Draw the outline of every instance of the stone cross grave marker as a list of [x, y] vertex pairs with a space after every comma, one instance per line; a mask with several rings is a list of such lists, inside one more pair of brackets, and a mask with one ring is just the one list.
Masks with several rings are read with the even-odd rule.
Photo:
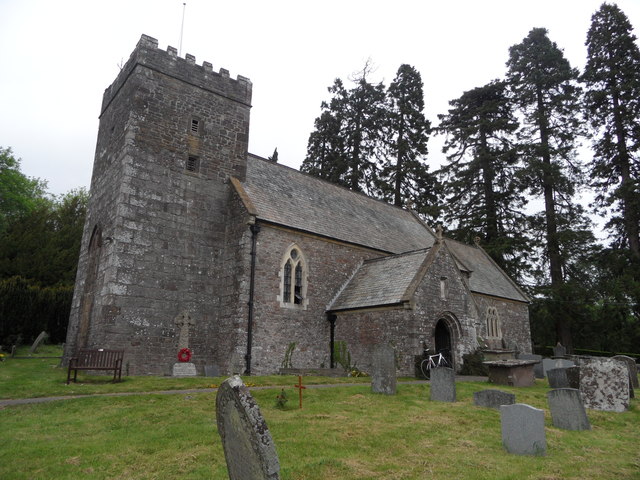
[[547, 371], [547, 375], [549, 384], [551, 388], [569, 388], [569, 381], [567, 375], [567, 368], [553, 368], [548, 370]]
[[515, 404], [515, 394], [509, 393], [494, 389], [486, 389], [478, 392], [474, 392], [474, 405], [484, 407], [499, 409], [501, 405], [510, 405]]
[[559, 428], [567, 430], [589, 430], [591, 427], [581, 397], [580, 391], [576, 389], [566, 388], [553, 389], [547, 393], [549, 408], [551, 413], [553, 425]]
[[544, 427], [544, 411], [525, 404], [515, 404], [513, 405], [504, 405], [500, 406], [502, 437], [503, 444], [506, 450], [510, 453], [521, 455], [529, 455], [542, 456], [546, 455], [546, 437]]
[[48, 336], [48, 334], [44, 331], [42, 331], [33, 343], [29, 351], [30, 355], [31, 354], [35, 353], [41, 344]]
[[189, 348], [189, 328], [195, 326], [195, 322], [190, 316], [188, 312], [184, 311], [176, 316], [174, 320], [175, 325], [180, 329], [179, 334], [178, 346], [178, 350], [185, 348]]
[[629, 374], [631, 386], [636, 389], [640, 387], [638, 379], [638, 370], [637, 365], [635, 359], [628, 356], [622, 355], [616, 355], [611, 358], [622, 361], [626, 363], [629, 370]]
[[622, 412], [628, 409], [630, 401], [629, 379], [628, 368], [625, 362], [609, 358], [593, 357], [580, 359], [580, 388], [583, 398], [585, 407], [596, 410]]
[[396, 377], [395, 350], [390, 344], [381, 344], [376, 347], [373, 353], [372, 365], [371, 386], [373, 393], [380, 393], [390, 395], [396, 394]]
[[258, 406], [239, 376], [234, 376], [224, 381], [219, 387], [216, 399], [216, 418], [218, 430], [222, 443], [230, 480], [278, 480], [280, 470], [278, 457], [272, 437]]
[[453, 369], [449, 367], [439, 367], [431, 369], [430, 384], [430, 401], [452, 402], [456, 402], [456, 396], [455, 373]]

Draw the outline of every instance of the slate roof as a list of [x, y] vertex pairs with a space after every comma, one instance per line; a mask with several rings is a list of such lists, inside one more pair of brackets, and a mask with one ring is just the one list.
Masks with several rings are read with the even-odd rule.
[[336, 311], [387, 305], [396, 305], [409, 301], [413, 291], [410, 287], [417, 277], [429, 251], [428, 249], [398, 255], [390, 256], [364, 261], [327, 310]]
[[339, 240], [395, 254], [430, 247], [434, 242], [434, 238], [428, 227], [411, 212], [302, 173], [294, 169], [253, 156], [248, 155], [246, 180], [241, 184], [259, 219]]
[[469, 287], [472, 292], [480, 293], [525, 302], [529, 302], [528, 298], [522, 291], [493, 261], [481, 248], [461, 243], [447, 238], [446, 243], [450, 251], [463, 270], [470, 270]]

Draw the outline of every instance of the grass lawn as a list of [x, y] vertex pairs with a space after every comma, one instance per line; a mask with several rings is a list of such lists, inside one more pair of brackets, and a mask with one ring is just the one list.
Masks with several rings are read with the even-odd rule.
[[[484, 382], [457, 383], [458, 402], [451, 404], [429, 402], [429, 385], [399, 385], [397, 396], [372, 395], [369, 384], [305, 390], [304, 409], [299, 411], [291, 377], [246, 377], [244, 382], [259, 384], [285, 384], [289, 401], [285, 410], [275, 408], [275, 397], [281, 388], [252, 390], [272, 433], [280, 459], [282, 479], [298, 480], [327, 479], [621, 479], [640, 478], [640, 411], [635, 399], [626, 413], [588, 411], [593, 430], [581, 432], [563, 431], [552, 426], [546, 402], [547, 382], [541, 381], [529, 388], [500, 388], [516, 394], [516, 400], [546, 410], [547, 457], [524, 457], [507, 454], [501, 444], [499, 411], [473, 407], [473, 392], [491, 387]], [[215, 423], [215, 392], [193, 394], [153, 395], [119, 397], [90, 397], [40, 404], [6, 407], [0, 411], [0, 479], [227, 479], [226, 466]], [[7, 398], [7, 390], [21, 388], [13, 375], [21, 371], [21, 380], [30, 383], [36, 397], [52, 395], [66, 379], [65, 372], [43, 360], [10, 360], [0, 363], [0, 397]], [[161, 389], [206, 387], [212, 379], [128, 378], [120, 384], [109, 384], [104, 377], [83, 377], [86, 383], [71, 388], [89, 387], [80, 393], [106, 392], [161, 385]]]

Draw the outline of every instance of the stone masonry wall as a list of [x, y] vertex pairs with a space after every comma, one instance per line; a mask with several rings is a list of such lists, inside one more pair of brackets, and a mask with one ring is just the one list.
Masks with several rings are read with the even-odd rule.
[[485, 313], [488, 307], [495, 307], [498, 313], [502, 338], [508, 348], [516, 346], [521, 353], [531, 353], [532, 350], [528, 306], [527, 304], [479, 294], [473, 294], [478, 307], [480, 318], [478, 333], [479, 337], [486, 338], [487, 334], [486, 329]]
[[[144, 36], [114, 84], [105, 93], [92, 184], [89, 212], [82, 249], [85, 253], [93, 224], [99, 224], [109, 241], [103, 245], [88, 343], [88, 347], [125, 348], [125, 366], [130, 374], [168, 374], [176, 360], [178, 332], [173, 320], [177, 314], [187, 310], [196, 323], [189, 342], [198, 370], [214, 359], [217, 336], [218, 298], [224, 241], [226, 202], [231, 192], [226, 178], [231, 175], [243, 178], [246, 166], [251, 84], [245, 78], [229, 79], [227, 71], [213, 72], [210, 64], [196, 65], [194, 57], [178, 58], [171, 47], [165, 52], [158, 50], [155, 39]], [[76, 346], [73, 340], [79, 320], [79, 296], [86, 273], [86, 259], [81, 259], [68, 338], [67, 358]], [[189, 155], [199, 159], [197, 172], [185, 169]], [[198, 125], [197, 131], [191, 130], [195, 119]]]
[[[372, 352], [379, 343], [392, 343], [397, 350], [398, 373], [404, 375], [414, 375], [414, 357], [423, 353], [422, 341], [434, 352], [435, 348], [434, 335], [437, 321], [446, 317], [450, 329], [454, 350], [454, 365], [457, 370], [462, 366], [462, 356], [476, 349], [476, 339], [475, 330], [477, 319], [477, 310], [452, 258], [446, 249], [440, 248], [434, 255], [434, 259], [416, 290], [413, 299], [413, 309], [391, 309], [339, 314], [336, 324], [336, 340], [346, 341], [353, 363], [362, 370], [370, 372]], [[447, 293], [445, 301], [440, 296], [440, 281], [443, 276], [447, 279]]]

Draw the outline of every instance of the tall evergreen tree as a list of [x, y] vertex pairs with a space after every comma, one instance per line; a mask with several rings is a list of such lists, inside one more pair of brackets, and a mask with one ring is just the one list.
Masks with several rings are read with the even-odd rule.
[[424, 108], [423, 83], [419, 72], [406, 63], [399, 67], [395, 78], [387, 91], [387, 105], [384, 124], [384, 147], [380, 160], [381, 167], [378, 185], [381, 198], [397, 206], [409, 203], [420, 213], [436, 217], [436, 177], [429, 173], [425, 158], [428, 152], [427, 143], [431, 127], [423, 112]]
[[516, 278], [521, 277], [524, 267], [523, 252], [526, 247], [524, 205], [524, 185], [519, 180], [519, 167], [514, 135], [518, 124], [513, 114], [505, 83], [501, 81], [494, 81], [486, 85], [467, 91], [459, 98], [451, 101], [448, 114], [440, 115], [439, 131], [447, 135], [443, 149], [449, 163], [441, 168], [439, 173], [443, 178], [443, 189], [446, 199], [444, 210], [447, 222], [454, 226], [453, 236], [468, 242], [479, 236], [482, 240], [483, 246], [499, 265]]
[[[566, 212], [575, 212], [572, 198], [579, 183], [581, 171], [575, 153], [578, 138], [581, 132], [579, 115], [581, 91], [577, 83], [578, 71], [570, 66], [561, 49], [548, 38], [546, 28], [534, 28], [522, 42], [510, 47], [507, 76], [513, 98], [522, 117], [522, 127], [519, 132], [521, 147], [526, 162], [525, 177], [534, 196], [541, 196], [544, 202], [543, 222], [541, 226], [544, 230], [544, 248], [550, 280], [550, 300], [560, 306], [563, 301], [562, 287], [565, 281], [567, 258], [562, 254], [560, 228], [560, 217], [571, 218]], [[568, 349], [572, 348], [570, 325], [571, 319], [558, 307], [556, 318], [556, 336]], [[562, 229], [572, 229], [572, 224], [565, 224]]]
[[592, 185], [597, 188], [596, 205], [601, 209], [613, 214], [608, 226], [614, 230], [615, 243], [629, 248], [636, 260], [640, 260], [640, 161], [637, 154], [640, 149], [640, 53], [632, 27], [626, 15], [614, 4], [604, 3], [593, 16], [587, 37], [588, 57], [582, 78], [586, 86], [585, 104], [587, 116], [594, 131], [594, 158], [591, 170]]
[[370, 194], [374, 193], [378, 172], [376, 166], [376, 154], [381, 147], [385, 92], [383, 83], [373, 84], [367, 80], [368, 66], [353, 79], [355, 86], [348, 91], [340, 79], [336, 79], [329, 91], [333, 96], [329, 103], [323, 102], [321, 116], [317, 118], [315, 123], [316, 129], [310, 136], [306, 157], [301, 167], [301, 171], [316, 175], [347, 187], [355, 191], [362, 191]]

